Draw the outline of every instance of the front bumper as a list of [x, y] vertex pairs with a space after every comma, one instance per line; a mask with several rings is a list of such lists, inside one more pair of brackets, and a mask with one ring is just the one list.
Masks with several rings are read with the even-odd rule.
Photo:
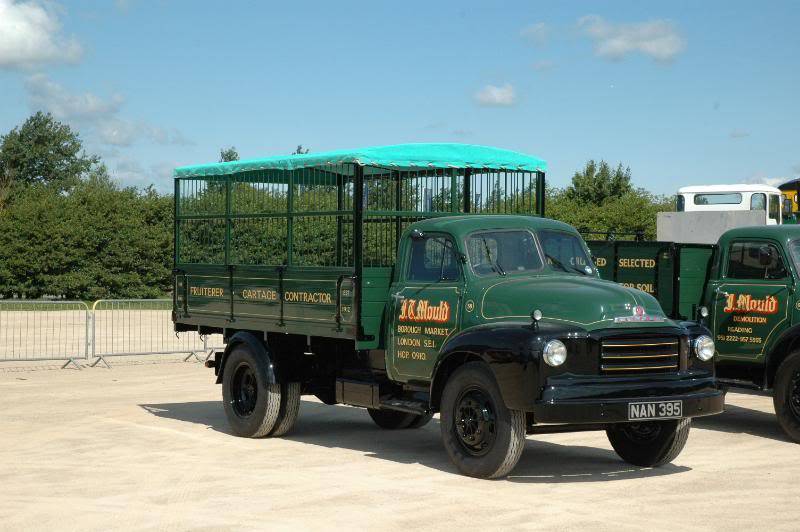
[[574, 376], [564, 376], [548, 380], [541, 399], [535, 402], [533, 409], [533, 424], [567, 424], [628, 422], [628, 404], [646, 401], [683, 401], [683, 417], [696, 417], [721, 413], [724, 409], [724, 392], [707, 372], [689, 372], [682, 374], [658, 376], [650, 376], [646, 379], [638, 378], [605, 378]]

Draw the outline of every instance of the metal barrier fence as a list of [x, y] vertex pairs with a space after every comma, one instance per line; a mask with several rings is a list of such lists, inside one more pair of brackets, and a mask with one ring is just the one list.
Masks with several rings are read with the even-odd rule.
[[72, 364], [80, 368], [76, 360], [88, 360], [89, 350], [91, 317], [89, 308], [84, 302], [76, 301], [0, 301], [0, 362], [15, 361], [64, 361], [62, 368]]
[[94, 303], [92, 309], [92, 326], [91, 355], [97, 359], [90, 365], [94, 366], [101, 361], [108, 366], [107, 357], [153, 354], [187, 354], [186, 360], [193, 357], [199, 359], [198, 354], [203, 353], [207, 358], [212, 350], [222, 345], [221, 335], [201, 336], [195, 332], [175, 333], [171, 322], [172, 299], [152, 299], [150, 300], [99, 300]]
[[222, 348], [222, 335], [202, 336], [195, 332], [175, 333], [171, 321], [172, 299], [154, 299], [150, 300], [101, 300], [94, 303], [91, 309], [82, 301], [0, 301], [0, 362], [45, 361], [64, 361], [62, 368], [72, 364], [81, 369], [77, 361], [95, 358], [91, 367], [101, 362], [110, 367], [107, 357], [160, 354], [187, 354], [185, 361], [193, 357], [199, 360], [201, 354], [208, 358], [213, 351]]

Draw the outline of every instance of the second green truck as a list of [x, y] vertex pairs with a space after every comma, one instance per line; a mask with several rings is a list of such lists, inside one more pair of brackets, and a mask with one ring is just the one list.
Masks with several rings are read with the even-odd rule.
[[794, 441], [800, 442], [800, 274], [800, 226], [794, 225], [736, 227], [723, 233], [715, 245], [687, 244], [668, 242], [589, 242], [602, 277], [632, 286], [637, 286], [658, 298], [668, 315], [676, 319], [699, 319], [712, 330], [717, 350], [716, 367], [719, 380], [728, 386], [749, 388], [771, 393], [777, 418], [785, 433]]

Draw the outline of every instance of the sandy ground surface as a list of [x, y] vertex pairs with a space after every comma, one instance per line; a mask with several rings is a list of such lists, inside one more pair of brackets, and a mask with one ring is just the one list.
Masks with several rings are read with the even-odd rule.
[[256, 529], [484, 529], [544, 528], [559, 530], [709, 529], [798, 530], [800, 519], [800, 446], [785, 440], [772, 413], [771, 398], [730, 392], [726, 414], [695, 422], [687, 447], [673, 464], [655, 470], [633, 467], [617, 459], [603, 433], [578, 433], [529, 437], [522, 459], [508, 480], [476, 481], [457, 474], [442, 448], [437, 420], [419, 430], [395, 432], [378, 430], [363, 410], [340, 406], [330, 407], [306, 398], [295, 430], [282, 439], [245, 440], [229, 435], [212, 372], [197, 363], [163, 362], [156, 364], [115, 364], [113, 369], [0, 371], [0, 498], [0, 530], [205, 529], [209, 530]]

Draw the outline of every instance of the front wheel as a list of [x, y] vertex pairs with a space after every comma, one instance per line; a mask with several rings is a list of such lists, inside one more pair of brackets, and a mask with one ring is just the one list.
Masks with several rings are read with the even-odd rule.
[[516, 465], [521, 455], [525, 441], [525, 412], [509, 409], [505, 406], [498, 386], [490, 370], [483, 363], [471, 362], [457, 369], [449, 379], [444, 389], [441, 402], [441, 433], [447, 453], [460, 472], [466, 475], [479, 478], [499, 478], [507, 475]]
[[800, 352], [795, 352], [787, 357], [780, 365], [776, 374], [773, 399], [775, 410], [779, 423], [786, 434], [794, 441], [800, 443]]
[[690, 418], [675, 420], [651, 421], [636, 423], [621, 423], [607, 430], [607, 436], [616, 453], [625, 461], [641, 467], [658, 467], [670, 462], [676, 458], [685, 446], [691, 426]]

